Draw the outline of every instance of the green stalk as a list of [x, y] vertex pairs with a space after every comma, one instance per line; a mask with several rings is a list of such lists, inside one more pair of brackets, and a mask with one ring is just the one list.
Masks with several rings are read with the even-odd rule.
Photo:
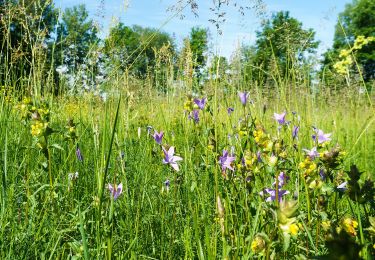
[[[360, 206], [356, 197], [356, 206], [357, 216], [359, 228], [361, 243], [363, 245], [365, 245], [365, 239], [364, 237], [362, 224], [360, 212]], [[366, 245], [363, 249], [364, 256], [363, 259], [367, 259], [367, 249]]]
[[88, 248], [86, 236], [84, 228], [84, 222], [83, 218], [82, 213], [80, 210], [80, 206], [79, 208], [79, 216], [80, 224], [79, 229], [81, 234], [83, 246], [84, 252], [84, 259], [86, 260], [90, 259], [89, 257], [89, 253]]
[[305, 189], [306, 198], [307, 206], [307, 212], [309, 224], [311, 223], [311, 207], [310, 203], [309, 192], [305, 177], [303, 177]]
[[2, 206], [3, 212], [5, 212], [6, 206], [6, 186], [7, 168], [7, 129], [5, 133], [4, 151], [4, 163], [3, 167], [2, 182]]

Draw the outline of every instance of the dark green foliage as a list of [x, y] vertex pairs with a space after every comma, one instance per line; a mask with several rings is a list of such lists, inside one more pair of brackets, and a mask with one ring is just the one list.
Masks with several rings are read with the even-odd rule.
[[315, 52], [319, 42], [314, 40], [315, 32], [311, 29], [304, 30], [301, 23], [297, 19], [290, 17], [289, 12], [280, 11], [274, 14], [271, 19], [267, 20], [262, 27], [261, 31], [257, 32], [256, 51], [254, 59], [254, 65], [260, 70], [259, 73], [254, 73], [256, 79], [260, 84], [270, 80], [269, 74], [265, 71], [278, 71], [279, 77], [290, 77], [291, 69], [304, 63], [307, 61], [306, 54]]
[[204, 67], [206, 64], [206, 53], [208, 49], [208, 33], [207, 29], [197, 27], [193, 27], [191, 30], [190, 35], [190, 46], [193, 56], [193, 67], [199, 77], [200, 75], [200, 69]]
[[[329, 69], [332, 69], [333, 64], [337, 62], [340, 50], [345, 49], [349, 49], [354, 43], [356, 37], [361, 36], [369, 37], [371, 36], [375, 36], [375, 2], [371, 0], [354, 0], [352, 4], [347, 4], [344, 11], [339, 14], [338, 21], [336, 25], [333, 45], [331, 49], [327, 51], [324, 55], [323, 65]], [[356, 60], [363, 70], [363, 77], [366, 83], [367, 82], [375, 78], [375, 43], [374, 41], [366, 45], [356, 52]]]
[[[21, 85], [22, 78], [26, 78], [31, 73], [33, 60], [37, 59], [35, 52], [37, 51], [43, 55], [49, 50], [45, 46], [52, 41], [52, 33], [57, 20], [58, 13], [51, 0], [32, 0], [28, 1], [12, 0], [8, 1], [2, 0], [0, 3], [0, 48], [1, 56], [0, 75], [0, 80], [3, 84], [12, 79], [16, 79], [17, 85]], [[32, 54], [32, 49], [34, 52], [34, 57]]]
[[175, 47], [173, 39], [167, 33], [158, 31], [157, 29], [149, 28], [145, 28], [138, 26], [129, 27], [124, 25], [123, 23], [120, 23], [111, 29], [109, 36], [105, 41], [104, 53], [110, 58], [111, 67], [125, 71], [127, 68], [133, 74], [140, 77], [146, 77], [148, 69], [153, 69], [155, 65], [155, 51], [157, 51], [164, 46], [167, 46], [173, 55], [175, 52]]
[[83, 64], [91, 48], [98, 42], [97, 30], [92, 20], [88, 18], [88, 13], [84, 5], [79, 5], [71, 8], [67, 8], [63, 14], [61, 24], [60, 22], [57, 29], [56, 52], [55, 51], [57, 65], [66, 64], [72, 69], [76, 71], [79, 65]]

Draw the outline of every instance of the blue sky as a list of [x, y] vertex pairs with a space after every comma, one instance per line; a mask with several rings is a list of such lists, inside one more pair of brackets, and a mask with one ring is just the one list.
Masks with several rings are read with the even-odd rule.
[[[259, 28], [260, 24], [260, 20], [254, 10], [248, 10], [243, 17], [232, 7], [223, 9], [226, 13], [226, 20], [221, 26], [223, 34], [218, 36], [216, 27], [207, 20], [215, 17], [213, 13], [209, 8], [213, 6], [213, 0], [197, 0], [199, 7], [198, 18], [194, 17], [188, 8], [182, 12], [186, 17], [182, 20], [178, 17], [170, 19], [174, 14], [166, 11], [168, 7], [179, 0], [104, 0], [104, 5], [100, 5], [101, 0], [55, 0], [55, 5], [63, 10], [68, 7], [83, 3], [85, 4], [92, 18], [101, 25], [101, 36], [103, 37], [108, 34], [109, 27], [119, 21], [129, 26], [135, 24], [143, 26], [158, 28], [173, 35], [177, 43], [181, 44], [183, 38], [187, 36], [193, 26], [200, 26], [209, 28], [211, 37], [211, 45], [212, 49], [216, 54], [220, 54], [229, 58], [235, 49], [242, 43], [254, 43], [256, 38], [255, 33]], [[351, 0], [264, 0], [264, 9], [267, 15], [280, 10], [289, 10], [291, 16], [296, 18], [303, 23], [304, 28], [313, 28], [316, 32], [316, 39], [321, 41], [319, 49], [319, 53], [321, 53], [332, 45], [333, 35], [338, 13], [344, 10], [345, 4], [352, 2]], [[240, 3], [248, 3], [252, 1], [240, 0], [236, 1]], [[98, 16], [99, 12], [103, 17]], [[251, 2], [260, 2], [255, 0]]]

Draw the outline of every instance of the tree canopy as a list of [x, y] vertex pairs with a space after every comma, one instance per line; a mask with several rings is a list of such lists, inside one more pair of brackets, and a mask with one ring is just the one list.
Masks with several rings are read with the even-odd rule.
[[255, 78], [261, 83], [264, 83], [269, 78], [265, 72], [270, 69], [278, 71], [279, 75], [283, 76], [287, 76], [291, 68], [305, 61], [306, 54], [315, 52], [318, 46], [319, 42], [315, 40], [315, 32], [311, 29], [303, 29], [301, 22], [294, 18], [290, 17], [289, 12], [280, 11], [272, 15], [273, 16], [264, 23], [260, 31], [257, 32], [256, 49], [256, 53], [253, 60], [254, 64], [261, 71], [258, 73], [254, 73], [254, 75], [259, 75]]
[[104, 47], [104, 52], [110, 59], [114, 66], [122, 70], [128, 69], [135, 75], [144, 77], [147, 73], [148, 68], [153, 68], [155, 65], [155, 51], [159, 50], [164, 46], [168, 46], [169, 51], [173, 56], [175, 53], [175, 46], [174, 41], [170, 35], [164, 32], [161, 32], [153, 28], [146, 28], [136, 25], [132, 27], [126, 26], [122, 23], [120, 23], [111, 29], [109, 35], [105, 40]]
[[[339, 14], [338, 20], [335, 29], [334, 40], [332, 48], [325, 53], [323, 63], [326, 68], [332, 69], [333, 64], [339, 59], [340, 50], [349, 49], [354, 45], [356, 38], [364, 36], [367, 37], [375, 36], [375, 1], [369, 0], [354, 0], [351, 4], [347, 4], [344, 11]], [[362, 67], [363, 73], [363, 77], [366, 82], [370, 81], [371, 79], [375, 79], [375, 40], [365, 45], [360, 49], [356, 50], [355, 57], [358, 63]]]

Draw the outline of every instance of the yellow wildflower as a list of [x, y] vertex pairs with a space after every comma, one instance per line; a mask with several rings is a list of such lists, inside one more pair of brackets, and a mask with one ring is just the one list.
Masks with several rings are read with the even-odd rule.
[[340, 52], [339, 56], [340, 58], [344, 58], [350, 55], [351, 51], [351, 50], [342, 49]]
[[306, 157], [306, 159], [302, 162], [299, 164], [299, 168], [303, 170], [305, 170], [305, 174], [309, 174], [313, 172], [317, 167], [316, 163], [313, 162], [310, 158], [311, 157]]
[[331, 226], [331, 222], [327, 220], [328, 221], [322, 221], [321, 224], [324, 231], [328, 231], [329, 230]]
[[266, 243], [264, 239], [260, 236], [259, 235], [254, 238], [254, 239], [251, 243], [251, 249], [254, 253], [258, 253], [262, 252], [265, 248], [266, 247]]
[[358, 222], [355, 220], [351, 218], [348, 217], [342, 220], [342, 225], [345, 231], [349, 234], [353, 236], [356, 236], [357, 232], [356, 233], [356, 229], [358, 226]]
[[48, 127], [48, 123], [39, 122], [39, 121], [35, 123], [36, 124], [31, 125], [31, 133], [32, 135], [37, 137], [38, 136], [42, 136], [45, 132], [46, 128]]
[[290, 225], [289, 227], [289, 231], [293, 236], [294, 234], [294, 236], [298, 234], [299, 228], [297, 224], [294, 223]]

